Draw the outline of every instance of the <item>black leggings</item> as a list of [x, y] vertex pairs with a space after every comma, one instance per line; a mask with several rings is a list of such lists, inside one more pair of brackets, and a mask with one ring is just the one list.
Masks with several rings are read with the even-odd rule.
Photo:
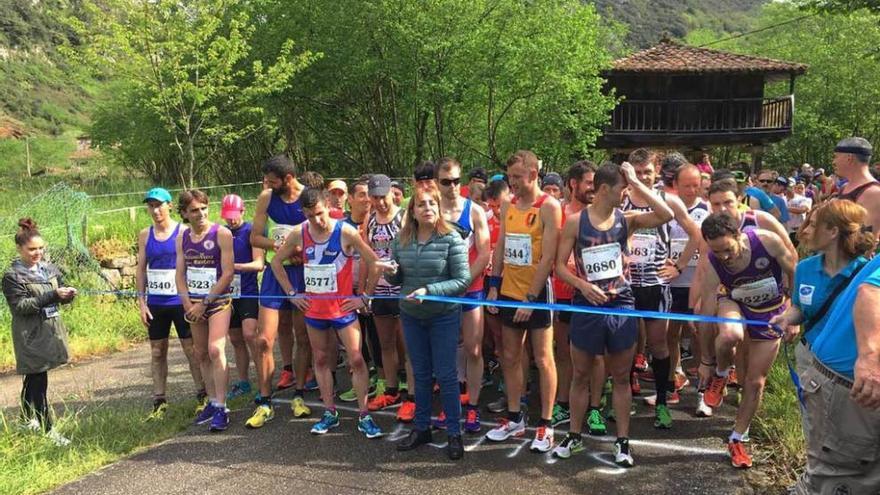
[[42, 373], [25, 374], [23, 382], [23, 387], [21, 395], [22, 411], [25, 420], [28, 421], [35, 418], [39, 421], [41, 426], [44, 431], [48, 431], [52, 428], [47, 397], [48, 379], [47, 371]]

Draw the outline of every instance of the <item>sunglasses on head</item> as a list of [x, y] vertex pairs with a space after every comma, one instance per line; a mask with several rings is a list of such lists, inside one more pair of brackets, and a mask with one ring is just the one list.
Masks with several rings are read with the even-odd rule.
[[460, 176], [456, 178], [450, 178], [440, 179], [439, 181], [441, 185], [445, 187], [449, 187], [455, 185], [459, 185], [461, 181], [461, 180]]

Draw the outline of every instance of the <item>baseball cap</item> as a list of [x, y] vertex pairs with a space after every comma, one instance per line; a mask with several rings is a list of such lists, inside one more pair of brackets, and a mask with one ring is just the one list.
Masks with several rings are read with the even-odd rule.
[[563, 186], [563, 182], [561, 177], [558, 173], [550, 172], [544, 176], [541, 186], [542, 188], [551, 185], [557, 186], [561, 189]]
[[789, 182], [787, 177], [782, 176], [778, 176], [775, 182], [780, 185], [784, 186], [788, 186]]
[[470, 170], [468, 175], [469, 179], [476, 179], [481, 180], [484, 182], [488, 182], [488, 175], [485, 169], [481, 167]]
[[414, 178], [416, 182], [424, 180], [434, 180], [434, 164], [431, 162], [423, 162], [417, 166], [414, 170]]
[[344, 191], [342, 192], [347, 192], [347, 188], [346, 183], [342, 180], [337, 179], [330, 182], [327, 189], [328, 191], [339, 190]]
[[395, 188], [401, 190], [399, 191], [404, 191], [404, 187], [397, 181], [392, 181], [391, 184], [391, 188]]
[[391, 181], [388, 176], [381, 174], [375, 174], [368, 180], [368, 194], [375, 197], [380, 196], [386, 196], [390, 191], [391, 185]]
[[241, 217], [245, 206], [244, 202], [240, 196], [233, 194], [228, 194], [222, 199], [221, 213], [220, 218], [232, 220]]
[[165, 189], [160, 187], [156, 187], [148, 191], [145, 195], [143, 201], [145, 203], [151, 200], [154, 200], [162, 202], [169, 203], [172, 201], [172, 197], [170, 193]]
[[489, 182], [502, 181], [506, 180], [504, 174], [496, 174], [492, 176]]

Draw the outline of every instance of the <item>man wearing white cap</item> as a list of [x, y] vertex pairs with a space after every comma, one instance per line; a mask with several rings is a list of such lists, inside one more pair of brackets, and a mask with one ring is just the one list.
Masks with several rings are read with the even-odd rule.
[[328, 193], [328, 205], [330, 213], [330, 217], [334, 219], [343, 219], [345, 216], [345, 207], [347, 196], [347, 188], [346, 184], [343, 180], [337, 179], [331, 181], [327, 189]]

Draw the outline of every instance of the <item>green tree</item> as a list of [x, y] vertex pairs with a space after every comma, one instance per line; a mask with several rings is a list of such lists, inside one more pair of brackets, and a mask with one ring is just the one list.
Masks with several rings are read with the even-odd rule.
[[[165, 132], [152, 133], [152, 137], [165, 136], [176, 151], [181, 182], [193, 187], [204, 165], [218, 148], [247, 138], [271, 123], [266, 111], [271, 96], [289, 87], [293, 76], [317, 57], [309, 51], [294, 54], [294, 42], [285, 36], [279, 38], [273, 49], [260, 59], [251, 58], [251, 40], [260, 22], [249, 8], [240, 8], [240, 2], [232, 0], [101, 0], [101, 2], [83, 1], [84, 18], [68, 18], [83, 45], [74, 54], [98, 71], [126, 83], [128, 103], [152, 113], [162, 123]], [[113, 128], [97, 127], [99, 141], [111, 142], [118, 136], [120, 145], [129, 145], [123, 135], [115, 136]]]
[[[786, 140], [772, 146], [765, 157], [767, 163], [781, 169], [787, 169], [804, 162], [827, 167], [834, 144], [841, 138], [854, 135], [862, 136], [876, 143], [880, 138], [880, 87], [876, 83], [880, 67], [877, 49], [880, 44], [880, 15], [862, 11], [857, 13], [824, 13], [790, 24], [726, 42], [712, 47], [809, 64], [808, 72], [797, 79], [793, 135]], [[795, 4], [773, 3], [763, 9], [757, 27], [771, 26], [802, 15]], [[769, 87], [770, 93], [783, 94], [788, 92], [788, 81]]]

